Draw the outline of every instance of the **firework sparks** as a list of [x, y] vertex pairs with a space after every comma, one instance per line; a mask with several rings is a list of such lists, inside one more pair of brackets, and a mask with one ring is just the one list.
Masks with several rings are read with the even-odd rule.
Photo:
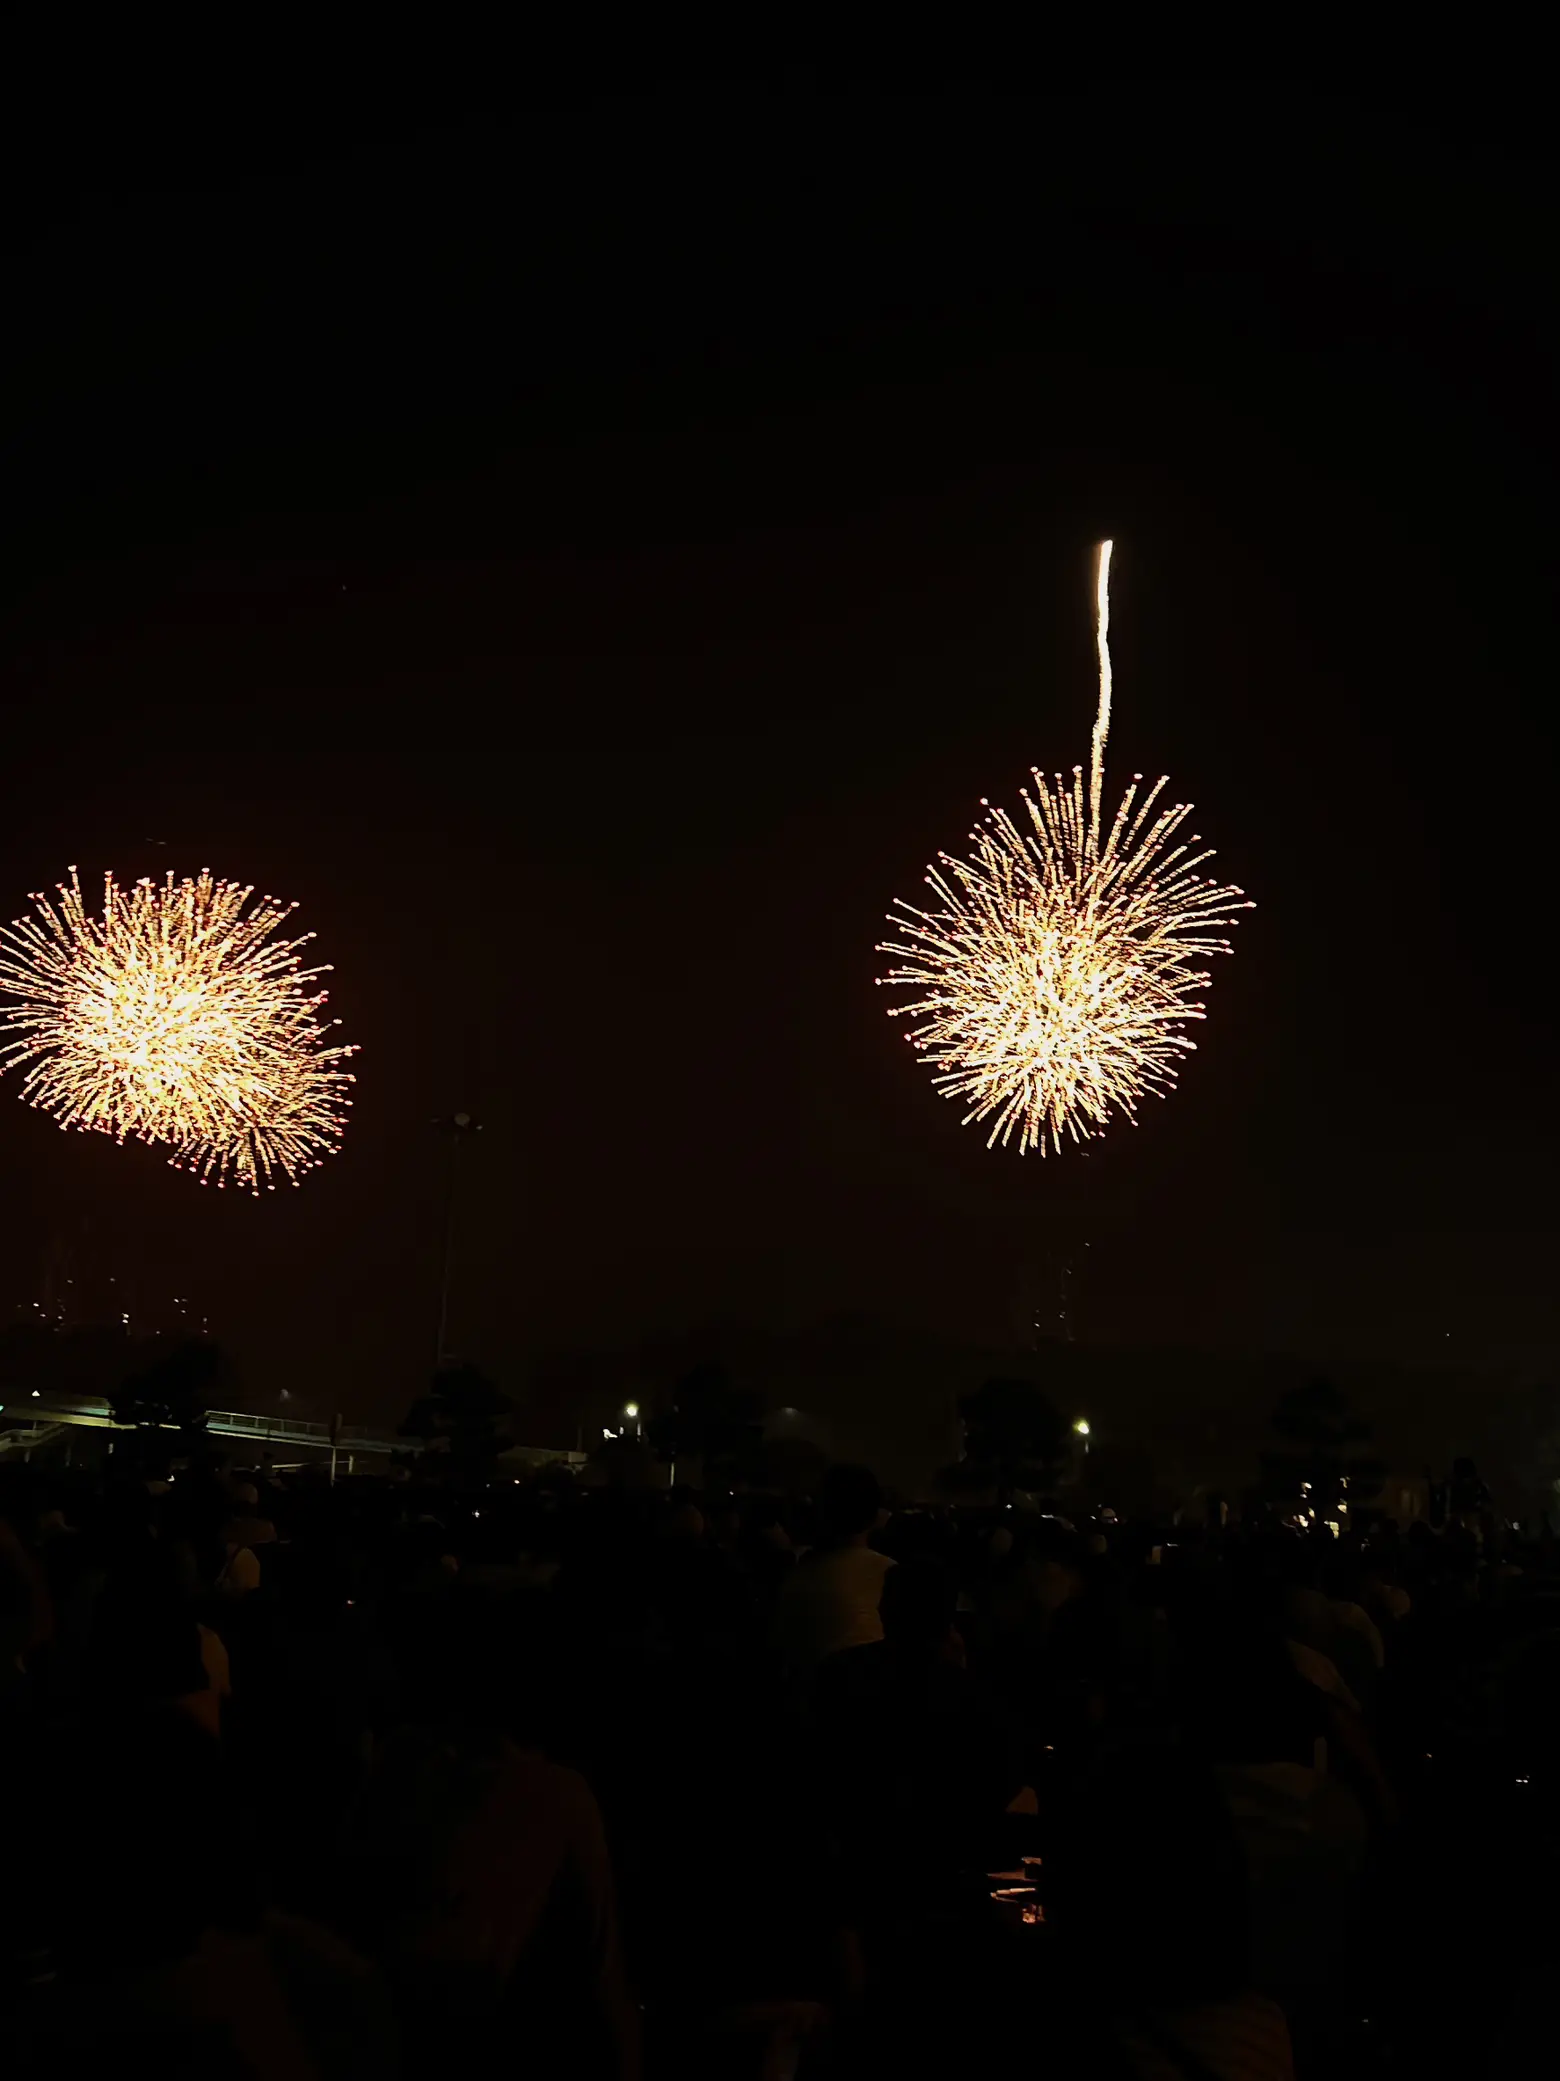
[[319, 1017], [327, 992], [308, 988], [327, 969], [302, 965], [310, 934], [280, 941], [271, 937], [296, 908], [209, 874], [122, 887], [106, 875], [101, 915], [88, 915], [74, 867], [54, 900], [34, 894], [35, 913], [0, 929], [0, 1073], [22, 1071], [22, 1096], [63, 1126], [169, 1146], [171, 1162], [207, 1183], [273, 1190], [279, 1174], [293, 1183], [340, 1144], [352, 1077], [343, 1065], [356, 1049], [329, 1041], [334, 1022]]
[[906, 1037], [926, 1058], [944, 1095], [967, 1104], [965, 1123], [992, 1121], [987, 1146], [1017, 1138], [1020, 1153], [1092, 1139], [1119, 1113], [1135, 1120], [1138, 1100], [1173, 1088], [1181, 1058], [1196, 1046], [1183, 1029], [1206, 1015], [1198, 994], [1210, 981], [1203, 962], [1230, 949], [1224, 934], [1250, 905], [1242, 891], [1202, 872], [1214, 854], [1197, 833], [1181, 836], [1193, 805], [1160, 802], [1166, 778], [1146, 788], [1135, 774], [1107, 830], [1102, 820], [1103, 771], [1112, 697], [1108, 586], [1111, 542], [1100, 545], [1096, 599], [1100, 689], [1087, 794], [1081, 766], [1067, 779], [1033, 770], [1034, 791], [1023, 790], [1029, 828], [986, 803], [967, 858], [941, 853], [925, 875], [937, 902], [928, 909], [897, 899], [889, 921], [904, 937], [878, 946], [899, 961], [879, 983], [915, 993], [889, 1013], [913, 1021]]

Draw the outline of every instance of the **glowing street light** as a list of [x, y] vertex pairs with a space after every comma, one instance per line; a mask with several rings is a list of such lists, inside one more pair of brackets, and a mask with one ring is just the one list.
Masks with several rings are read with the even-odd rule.
[[624, 1416], [632, 1420], [639, 1416], [639, 1405], [633, 1401], [624, 1405]]
[[1073, 1426], [1074, 1433], [1084, 1440], [1083, 1449], [1085, 1457], [1089, 1453], [1090, 1423], [1085, 1419], [1081, 1418], [1076, 1420]]

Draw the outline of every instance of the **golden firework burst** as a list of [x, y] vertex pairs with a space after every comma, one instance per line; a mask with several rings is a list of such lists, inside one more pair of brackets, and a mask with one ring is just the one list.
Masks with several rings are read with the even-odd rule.
[[22, 1097], [67, 1127], [167, 1145], [172, 1163], [220, 1186], [273, 1190], [279, 1174], [293, 1183], [340, 1144], [353, 1077], [343, 1065], [357, 1049], [331, 1040], [335, 1022], [320, 1017], [328, 993], [308, 987], [328, 969], [303, 966], [303, 950], [314, 936], [272, 937], [295, 908], [210, 874], [123, 886], [106, 874], [101, 914], [88, 914], [75, 868], [53, 899], [34, 893], [35, 911], [0, 930], [0, 1073], [22, 1070]]
[[899, 959], [879, 985], [911, 990], [912, 1001], [891, 1006], [890, 1016], [915, 1020], [906, 1037], [926, 1058], [944, 1095], [967, 1103], [966, 1123], [992, 1121], [987, 1146], [1017, 1138], [1020, 1153], [1093, 1138], [1119, 1113], [1134, 1119], [1139, 1098], [1171, 1089], [1181, 1057], [1195, 1048], [1184, 1027], [1204, 1017], [1205, 959], [1231, 950], [1224, 933], [1250, 905], [1241, 889], [1202, 872], [1214, 853], [1196, 833], [1181, 837], [1193, 805], [1161, 802], [1165, 777], [1146, 789], [1135, 774], [1108, 827], [1102, 825], [1103, 770], [1112, 698], [1108, 589], [1111, 542], [1100, 545], [1096, 590], [1099, 693], [1087, 794], [1081, 765], [1069, 778], [1033, 771], [1034, 791], [1022, 791], [1030, 829], [985, 803], [969, 858], [940, 853], [925, 876], [938, 901], [928, 909], [897, 899], [888, 919], [904, 936], [877, 949]]

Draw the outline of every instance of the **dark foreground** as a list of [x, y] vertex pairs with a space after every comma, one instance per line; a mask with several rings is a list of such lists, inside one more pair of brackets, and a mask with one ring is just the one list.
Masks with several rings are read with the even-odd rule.
[[812, 1504], [503, 1485], [462, 1495], [402, 1488], [249, 1486], [214, 1472], [103, 1489], [9, 1468], [0, 1498], [0, 1723], [5, 1811], [0, 2062], [7, 2074], [75, 2075], [135, 2057], [147, 2074], [900, 2075], [977, 2061], [1060, 2075], [1273, 2077], [1530, 2071], [1540, 2050], [1560, 1778], [1560, 1572], [1547, 1545], [1497, 1544], [1493, 1523], [1313, 1540], [1274, 1527], [1201, 1534], [1043, 1519], [1018, 1511], [881, 1513], [869, 1477], [837, 1469]]

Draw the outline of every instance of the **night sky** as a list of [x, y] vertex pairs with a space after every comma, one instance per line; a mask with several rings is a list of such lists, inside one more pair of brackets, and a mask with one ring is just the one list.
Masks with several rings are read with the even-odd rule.
[[[0, 696], [7, 706], [0, 895], [9, 916], [63, 874], [218, 871], [300, 901], [362, 1057], [344, 1153], [293, 1193], [204, 1193], [149, 1152], [62, 1133], [0, 1085], [0, 1301], [28, 1304], [54, 1264], [131, 1294], [138, 1322], [192, 1293], [261, 1407], [284, 1378], [315, 1408], [393, 1420], [431, 1363], [441, 1208], [435, 1115], [466, 1107], [484, 1123], [461, 1216], [452, 1342], [513, 1386], [542, 1355], [697, 1338], [715, 1321], [797, 1328], [846, 1311], [972, 1343], [1018, 1337], [1071, 1258], [1079, 1338], [1245, 1352], [1541, 1365], [1555, 1353], [1552, 811], [1557, 323], [1553, 168], [1466, 112], [1120, 89], [1056, 104], [967, 95], [898, 103], [692, 96], [351, 136], [246, 123], [10, 147]], [[888, 901], [967, 831], [979, 796], [1014, 804], [1029, 768], [1085, 759], [1093, 711], [1090, 546], [1115, 535], [1113, 776], [1167, 770], [1260, 908], [1239, 928], [1177, 1095], [1060, 1163], [987, 1152], [884, 1017], [874, 947]]]

